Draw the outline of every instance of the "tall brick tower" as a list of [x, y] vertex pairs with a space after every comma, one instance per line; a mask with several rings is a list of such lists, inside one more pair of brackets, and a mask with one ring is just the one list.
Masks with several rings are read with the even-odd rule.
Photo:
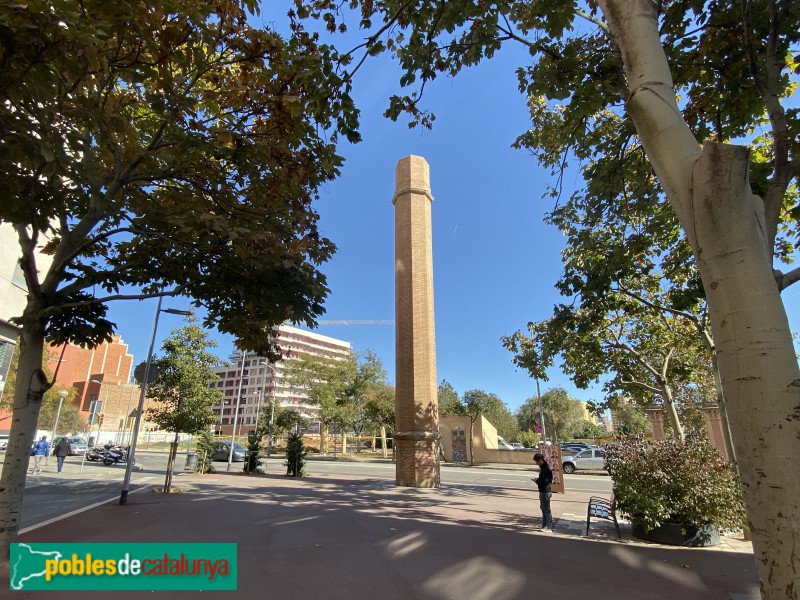
[[433, 200], [430, 189], [428, 164], [422, 157], [409, 156], [400, 160], [396, 167], [396, 184], [393, 202], [395, 206], [396, 304], [396, 413], [395, 431], [396, 485], [410, 487], [438, 487], [440, 482], [439, 456], [438, 407], [436, 372], [431, 221], [431, 204]]

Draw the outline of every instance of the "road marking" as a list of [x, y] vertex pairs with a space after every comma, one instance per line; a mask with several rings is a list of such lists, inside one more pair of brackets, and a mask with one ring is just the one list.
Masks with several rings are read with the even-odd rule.
[[[120, 498], [118, 494], [110, 498], [75, 510], [39, 523], [29, 526], [18, 531], [18, 536], [42, 527], [95, 508], [103, 505]], [[150, 488], [153, 484], [146, 484], [128, 493], [131, 494]], [[142, 481], [152, 479], [152, 477], [147, 477], [138, 481]]]

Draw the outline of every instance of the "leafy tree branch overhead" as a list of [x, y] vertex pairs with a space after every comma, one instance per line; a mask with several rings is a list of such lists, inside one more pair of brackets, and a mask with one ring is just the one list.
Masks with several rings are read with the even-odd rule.
[[[424, 89], [440, 75], [455, 76], [464, 68], [493, 57], [504, 43], [523, 44], [531, 59], [517, 70], [521, 91], [530, 105], [533, 127], [517, 141], [530, 150], [554, 173], [553, 196], [574, 199], [579, 215], [601, 228], [609, 221], [607, 264], [596, 262], [597, 272], [580, 266], [581, 249], [568, 258], [576, 268], [565, 280], [572, 304], [604, 299], [613, 283], [655, 273], [665, 278], [665, 287], [682, 287], [707, 301], [721, 385], [739, 465], [764, 599], [793, 597], [799, 588], [800, 558], [792, 532], [800, 530], [800, 478], [781, 470], [782, 457], [800, 455], [800, 374], [780, 292], [799, 280], [800, 271], [789, 263], [798, 237], [797, 180], [800, 169], [800, 110], [794, 100], [800, 45], [800, 7], [790, 0], [743, 0], [739, 2], [626, 0], [467, 2], [373, 0], [343, 4], [296, 0], [295, 18], [322, 18], [329, 32], [340, 30], [349, 10], [356, 12], [365, 40], [356, 59], [339, 65], [347, 78], [365, 55], [386, 52], [394, 56], [404, 71], [399, 84], [411, 90], [391, 98], [387, 114], [393, 119], [407, 112], [414, 124], [432, 125], [432, 118], [422, 105]], [[558, 184], [566, 166], [581, 168], [586, 184], [573, 195]], [[679, 273], [693, 260], [701, 283]], [[589, 238], [595, 227], [573, 233]]]
[[287, 321], [312, 325], [321, 312], [328, 289], [320, 267], [336, 249], [318, 230], [314, 207], [319, 188], [337, 176], [343, 162], [335, 147], [341, 138], [357, 142], [358, 113], [349, 96], [350, 85], [336, 73], [337, 52], [314, 36], [298, 31], [287, 37], [270, 30], [253, 29], [247, 18], [260, 10], [255, 0], [212, 0], [198, 3], [167, 0], [136, 0], [129, 2], [34, 0], [25, 3], [9, 2], [0, 7], [0, 34], [4, 41], [0, 56], [0, 127], [4, 133], [0, 151], [0, 222], [13, 224], [19, 241], [19, 261], [29, 293], [25, 311], [13, 320], [21, 326], [18, 382], [12, 433], [0, 487], [0, 531], [5, 555], [18, 525], [19, 495], [11, 492], [24, 486], [26, 453], [34, 432], [40, 397], [49, 384], [40, 372], [44, 341], [94, 345], [110, 337], [115, 325], [106, 318], [107, 301], [182, 294], [207, 310], [205, 325], [236, 336], [244, 348], [269, 353], [272, 326]]

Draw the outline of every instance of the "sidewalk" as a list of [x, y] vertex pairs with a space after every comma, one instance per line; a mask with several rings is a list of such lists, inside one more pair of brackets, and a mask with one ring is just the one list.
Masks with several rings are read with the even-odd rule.
[[[634, 542], [628, 534], [618, 543], [611, 523], [593, 521], [590, 538], [582, 537], [588, 494], [575, 492], [553, 495], [554, 534], [538, 533], [539, 504], [533, 491], [461, 485], [432, 489], [399, 488], [385, 480], [338, 476], [317, 476], [294, 480], [275, 474], [253, 477], [224, 472], [208, 476], [181, 476], [174, 481], [181, 493], [166, 495], [145, 491], [131, 495], [128, 506], [111, 503], [21, 535], [20, 542], [236, 542], [238, 546], [238, 593], [239, 598], [353, 600], [377, 598], [384, 600], [528, 600], [532, 598], [603, 600], [680, 598], [684, 600], [747, 600], [758, 598], [754, 559], [748, 543], [728, 540], [722, 549], [682, 549]], [[197, 598], [198, 592], [151, 592], [147, 598]], [[109, 592], [58, 592], [59, 599], [84, 599]], [[52, 593], [14, 592], [14, 598], [47, 598]], [[114, 598], [143, 598], [143, 592], [113, 592]], [[203, 597], [223, 597], [223, 593], [202, 592]], [[8, 580], [0, 582], [0, 589], [8, 589]]]

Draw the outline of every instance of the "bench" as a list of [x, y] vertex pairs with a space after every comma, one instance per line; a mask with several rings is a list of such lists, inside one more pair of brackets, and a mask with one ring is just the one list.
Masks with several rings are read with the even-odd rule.
[[586, 529], [586, 535], [588, 538], [590, 523], [592, 517], [608, 520], [613, 522], [615, 526], [618, 538], [621, 539], [620, 529], [616, 515], [616, 501], [613, 495], [611, 499], [594, 496], [592, 496], [589, 501], [587, 514]]

